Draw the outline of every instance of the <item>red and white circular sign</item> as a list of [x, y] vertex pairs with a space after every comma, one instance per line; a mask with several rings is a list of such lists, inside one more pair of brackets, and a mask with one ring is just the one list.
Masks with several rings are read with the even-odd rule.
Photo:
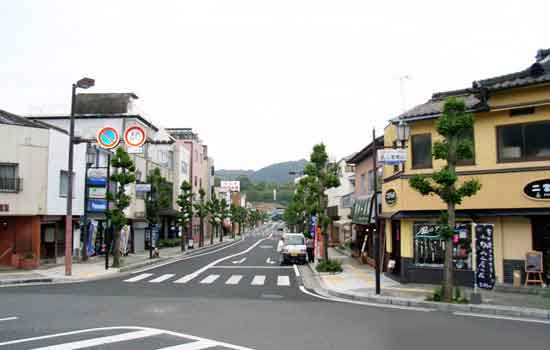
[[138, 126], [132, 126], [128, 128], [127, 128], [124, 134], [124, 140], [127, 145], [133, 147], [138, 147], [142, 146], [145, 142], [146, 138], [146, 133], [144, 129], [142, 127]]
[[111, 149], [117, 146], [120, 140], [119, 132], [114, 128], [110, 126], [105, 126], [98, 131], [97, 138], [98, 143], [100, 147], [107, 149]]

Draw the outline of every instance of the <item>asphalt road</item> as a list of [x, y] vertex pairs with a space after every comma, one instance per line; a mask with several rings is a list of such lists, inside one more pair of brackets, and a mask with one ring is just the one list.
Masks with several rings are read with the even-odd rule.
[[305, 293], [300, 288], [300, 280], [292, 266], [278, 266], [275, 237], [268, 238], [274, 228], [266, 225], [262, 230], [242, 241], [223, 248], [214, 248], [174, 263], [110, 279], [81, 283], [0, 288], [0, 349], [32, 349], [56, 346], [52, 349], [217, 349], [403, 349], [516, 349], [526, 346], [543, 349], [550, 345], [550, 324], [461, 316], [444, 313], [376, 307], [325, 300]]

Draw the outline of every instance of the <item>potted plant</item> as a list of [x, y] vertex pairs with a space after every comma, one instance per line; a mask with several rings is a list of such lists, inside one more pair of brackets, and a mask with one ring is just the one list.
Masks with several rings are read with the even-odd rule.
[[13, 253], [11, 256], [11, 266], [13, 266], [15, 268], [19, 268], [20, 262], [20, 255], [16, 253]]
[[20, 267], [25, 270], [30, 270], [34, 268], [35, 266], [35, 256], [33, 252], [27, 252], [25, 253], [24, 253], [23, 257], [20, 261]]

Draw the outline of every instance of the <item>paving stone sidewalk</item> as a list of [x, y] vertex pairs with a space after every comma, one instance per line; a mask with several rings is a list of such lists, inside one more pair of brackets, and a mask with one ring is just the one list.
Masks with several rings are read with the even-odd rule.
[[[65, 276], [65, 268], [63, 264], [52, 266], [43, 266], [37, 269], [26, 271], [7, 268], [0, 269], [0, 285], [24, 284], [33, 283], [58, 282], [79, 281], [111, 277], [119, 273], [128, 271], [149, 265], [156, 264], [179, 258], [210, 247], [232, 243], [234, 239], [225, 236], [223, 244], [216, 240], [213, 246], [210, 246], [210, 241], [206, 242], [203, 248], [188, 249], [182, 254], [180, 247], [160, 248], [160, 257], [151, 259], [149, 257], [149, 252], [145, 251], [129, 255], [121, 258], [123, 265], [119, 268], [114, 268], [110, 267], [112, 263], [112, 256], [109, 256], [109, 269], [105, 270], [105, 256], [90, 257], [87, 262], [74, 262], [72, 266], [72, 276]], [[239, 236], [234, 240], [240, 240]]]

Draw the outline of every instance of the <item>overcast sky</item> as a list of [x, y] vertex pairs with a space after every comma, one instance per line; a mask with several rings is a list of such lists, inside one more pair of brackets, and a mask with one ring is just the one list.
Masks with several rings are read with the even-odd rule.
[[259, 168], [275, 162], [307, 158], [314, 143], [325, 142], [332, 157], [339, 158], [359, 150], [371, 141], [372, 126], [381, 134], [388, 119], [396, 116], [404, 107], [411, 107], [428, 99], [433, 92], [469, 87], [472, 81], [523, 69], [532, 63], [537, 49], [550, 47], [550, 1], [421, 1], [309, 0], [81, 1], [13, 1], [0, 1], [0, 108], [17, 114], [40, 113], [69, 113], [70, 85], [83, 76], [96, 78], [96, 86], [90, 92], [135, 92], [147, 117], [163, 127], [192, 127], [208, 145], [217, 168]]

